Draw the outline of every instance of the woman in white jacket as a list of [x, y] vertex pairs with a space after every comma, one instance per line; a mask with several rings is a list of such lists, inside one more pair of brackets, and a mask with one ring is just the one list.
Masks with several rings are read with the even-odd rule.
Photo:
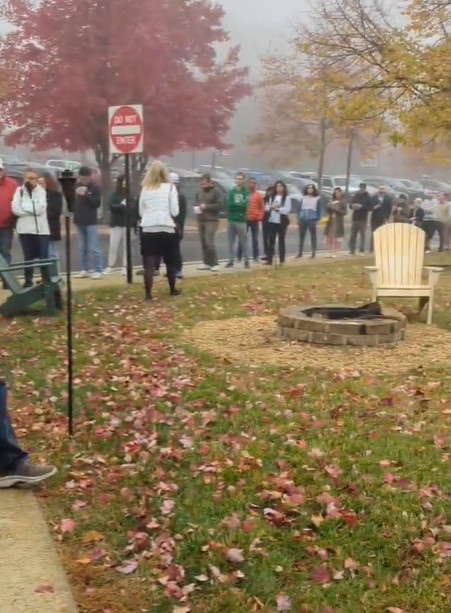
[[[27, 261], [47, 259], [48, 255], [50, 232], [47, 217], [47, 202], [46, 191], [38, 183], [38, 175], [34, 170], [28, 169], [25, 173], [23, 186], [17, 188], [12, 203], [12, 212], [17, 218], [16, 228], [22, 248], [24, 260]], [[24, 270], [25, 282], [24, 287], [33, 287], [33, 269], [29, 268]]]
[[176, 296], [180, 293], [176, 288], [177, 240], [175, 218], [179, 214], [178, 191], [169, 181], [167, 170], [160, 161], [155, 161], [146, 174], [142, 183], [142, 189], [139, 200], [139, 208], [141, 235], [141, 254], [143, 259], [145, 294], [145, 300], [151, 300], [154, 274], [154, 266], [155, 258], [161, 258], [166, 265], [168, 281], [171, 295]]

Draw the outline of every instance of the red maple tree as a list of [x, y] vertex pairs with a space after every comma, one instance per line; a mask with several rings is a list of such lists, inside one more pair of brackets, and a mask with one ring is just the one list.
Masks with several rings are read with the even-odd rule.
[[[182, 149], [223, 148], [223, 140], [238, 103], [250, 90], [246, 82], [247, 68], [239, 65], [239, 48], [228, 45], [228, 35], [222, 27], [223, 9], [207, 0], [94, 0], [47, 0], [38, 5], [32, 0], [0, 0], [3, 15], [15, 29], [1, 40], [0, 57], [15, 73], [13, 87], [1, 101], [4, 119], [11, 130], [6, 140], [10, 144], [28, 144], [38, 151], [57, 147], [67, 151], [93, 150], [103, 174], [109, 175], [111, 161], [108, 148], [107, 106], [123, 104], [143, 104], [144, 112], [146, 155], [158, 156]], [[225, 49], [224, 59], [218, 59], [218, 52]]]

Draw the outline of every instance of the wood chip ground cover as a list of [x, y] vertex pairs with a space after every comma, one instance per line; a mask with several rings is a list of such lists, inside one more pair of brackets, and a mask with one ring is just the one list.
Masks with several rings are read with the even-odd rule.
[[451, 333], [434, 326], [427, 327], [422, 324], [408, 325], [406, 339], [396, 344], [371, 348], [362, 348], [322, 346], [307, 343], [293, 342], [278, 338], [277, 332], [276, 317], [274, 316], [237, 318], [225, 320], [201, 322], [185, 334], [184, 339], [195, 344], [200, 350], [208, 352], [217, 357], [246, 364], [251, 367], [256, 368], [262, 364], [276, 366], [287, 366], [301, 369], [320, 369], [336, 372], [345, 369], [356, 369], [376, 375], [401, 373], [409, 370], [449, 364], [451, 355]]
[[[69, 443], [66, 436], [65, 327], [63, 320], [25, 319], [2, 323], [1, 366], [11, 385], [13, 418], [19, 435], [35, 454], [57, 464], [61, 472], [39, 495], [82, 613], [271, 613], [283, 610], [298, 613], [382, 613], [388, 611], [449, 613], [451, 590], [451, 475], [450, 471], [451, 377], [449, 366], [429, 353], [422, 369], [372, 371], [362, 354], [353, 368], [329, 368], [318, 359], [313, 369], [299, 370], [297, 357], [287, 360], [278, 351], [279, 359], [266, 360], [265, 350], [254, 346], [256, 358], [244, 353], [246, 346], [272, 333], [270, 324], [281, 305], [330, 301], [357, 303], [368, 299], [369, 287], [359, 264], [309, 267], [294, 278], [291, 270], [186, 282], [182, 298], [171, 302], [161, 286], [152, 305], [142, 305], [138, 289], [87, 292], [77, 296], [75, 345], [76, 385], [76, 438]], [[438, 330], [415, 325], [419, 354], [433, 343], [441, 357], [448, 350]], [[445, 278], [438, 291], [436, 321], [442, 330], [450, 330], [449, 278]], [[211, 322], [220, 330], [215, 348], [201, 349], [189, 336]], [[223, 351], [233, 337], [241, 340], [237, 352], [225, 358]], [[403, 364], [415, 358], [398, 355]]]

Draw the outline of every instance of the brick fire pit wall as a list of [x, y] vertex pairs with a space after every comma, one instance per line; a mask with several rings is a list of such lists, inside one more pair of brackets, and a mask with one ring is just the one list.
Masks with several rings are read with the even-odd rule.
[[[333, 320], [318, 316], [309, 316], [304, 313], [311, 307], [299, 307], [293, 306], [282, 308], [279, 313], [278, 322], [278, 330], [281, 337], [289, 340], [323, 345], [346, 346], [364, 346], [373, 347], [388, 343], [395, 343], [404, 339], [405, 335], [407, 319], [404, 315], [394, 309], [384, 308], [383, 312], [384, 318], [367, 320], [359, 319], [349, 319]], [[336, 307], [341, 305], [323, 305], [327, 307], [332, 306]]]

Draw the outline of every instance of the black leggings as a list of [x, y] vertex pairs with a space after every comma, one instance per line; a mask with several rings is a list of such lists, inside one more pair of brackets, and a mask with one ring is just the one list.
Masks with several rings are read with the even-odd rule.
[[168, 283], [171, 292], [175, 291], [177, 258], [178, 252], [178, 238], [176, 234], [165, 232], [147, 233], [143, 232], [141, 235], [141, 251], [143, 260], [145, 292], [148, 297], [151, 295], [153, 285], [155, 262], [157, 258], [162, 258], [166, 266]]
[[268, 263], [272, 264], [275, 251], [275, 247], [276, 239], [278, 240], [278, 244], [280, 263], [284, 263], [285, 261], [286, 250], [285, 241], [287, 229], [287, 225], [280, 223], [268, 223]]
[[305, 239], [308, 231], [310, 234], [312, 255], [316, 254], [317, 244], [317, 236], [316, 221], [301, 220], [299, 223], [299, 255], [303, 254]]

